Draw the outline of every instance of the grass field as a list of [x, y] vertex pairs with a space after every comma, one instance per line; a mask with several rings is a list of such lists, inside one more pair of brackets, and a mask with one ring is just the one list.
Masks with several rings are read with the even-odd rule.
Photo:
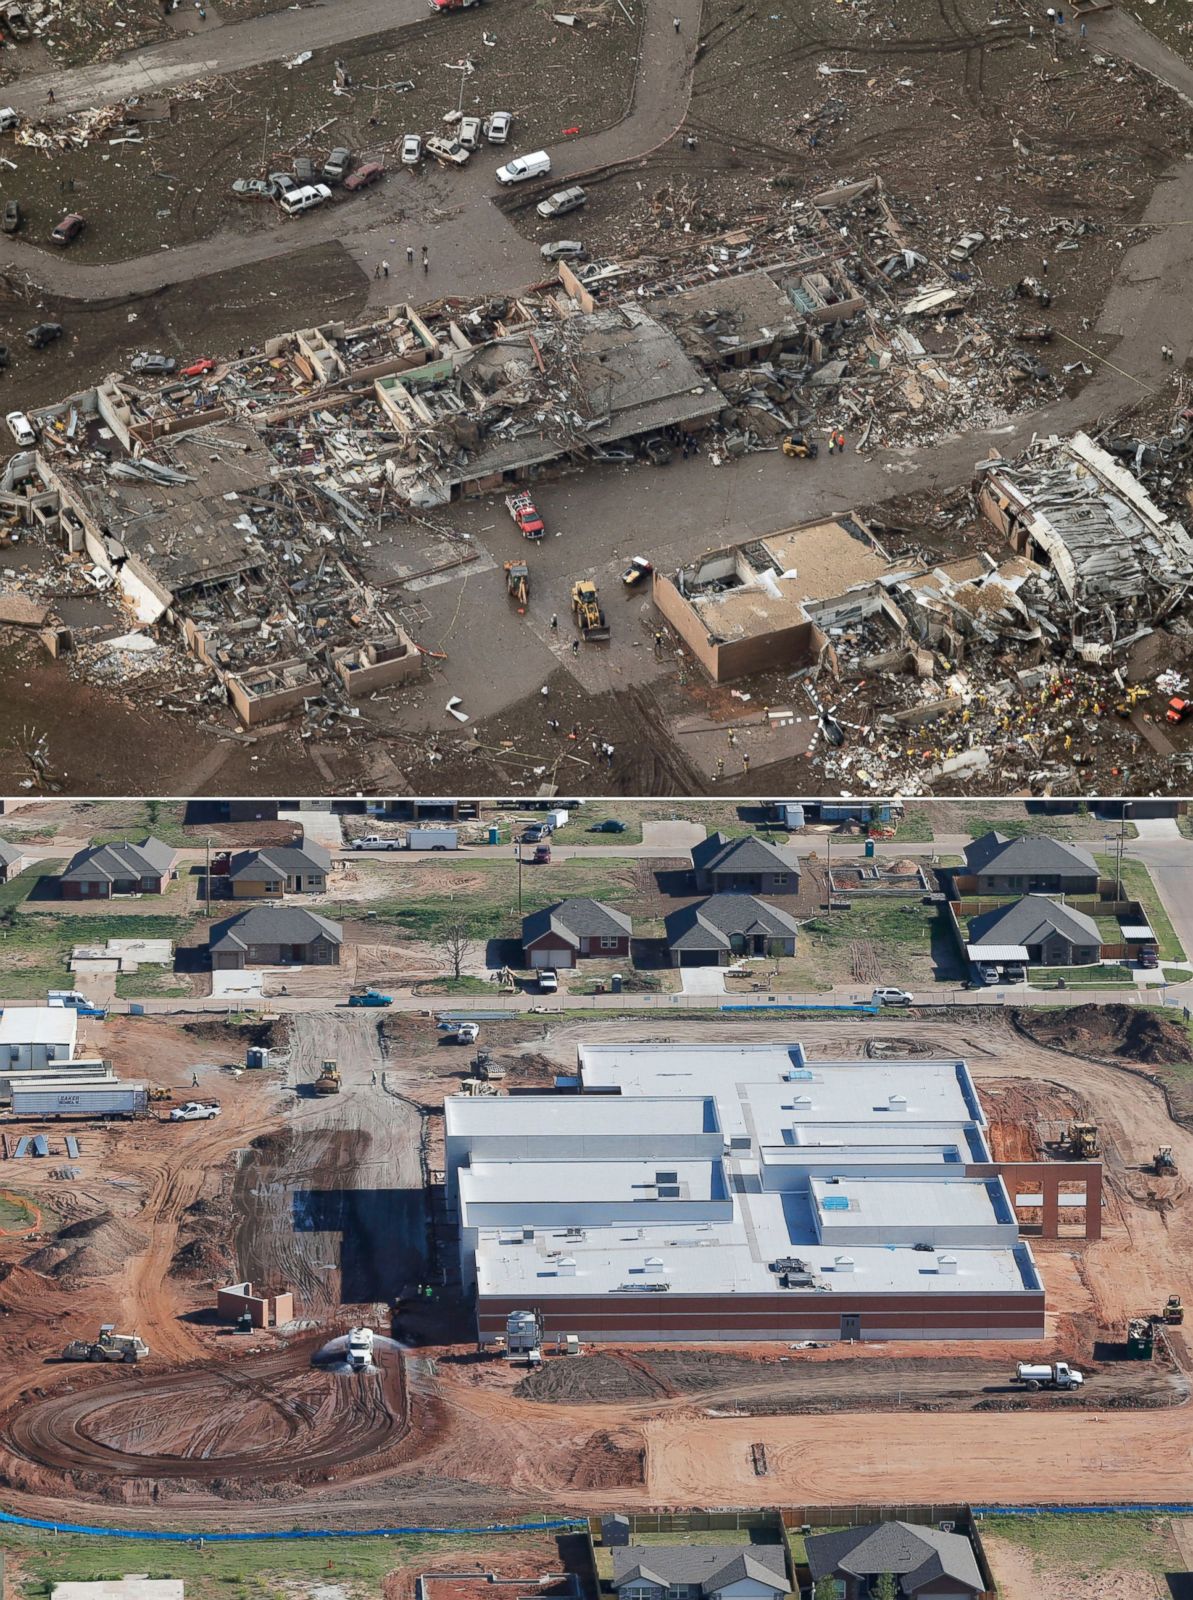
[[135, 843], [151, 835], [168, 844], [196, 848], [202, 841], [184, 831], [182, 823], [185, 808], [183, 803], [153, 800], [138, 803], [126, 802], [121, 809], [129, 814], [126, 822], [122, 814], [119, 825], [90, 834], [92, 845], [129, 839]]
[[[1025, 1555], [1038, 1583], [1038, 1594], [1073, 1600], [1099, 1600], [1118, 1594], [1167, 1596], [1170, 1592], [1164, 1575], [1184, 1569], [1169, 1518], [1140, 1513], [1073, 1516], [984, 1517], [979, 1530], [993, 1574], [1001, 1589], [1000, 1556], [1005, 1568], [1020, 1566]], [[1154, 1578], [1155, 1587], [1118, 1588], [1119, 1579]]]
[[[418, 869], [412, 869], [391, 897], [367, 901], [367, 910], [380, 922], [391, 923], [416, 936], [430, 937], [447, 924], [461, 918], [484, 937], [511, 937], [519, 932], [518, 865], [512, 860], [464, 860], [446, 863], [441, 856], [429, 868], [428, 878], [420, 885]], [[522, 870], [522, 914], [571, 896], [585, 896], [613, 903], [630, 901], [642, 894], [638, 864], [627, 858], [605, 857], [590, 861], [570, 860]]]
[[[41, 997], [48, 988], [62, 987], [69, 980], [68, 961], [73, 945], [103, 944], [108, 937], [168, 939], [177, 945], [193, 937], [193, 921], [187, 918], [137, 913], [84, 915], [37, 912], [0, 907], [0, 993], [12, 999]], [[165, 994], [190, 992], [152, 986], [160, 980], [155, 968], [146, 970], [142, 984], [140, 974], [133, 976], [132, 984], [122, 989], [118, 980], [118, 994]]]
[[[1122, 881], [1125, 896], [1140, 903], [1156, 936], [1161, 960], [1183, 960], [1186, 954], [1177, 936], [1146, 865], [1139, 861], [1125, 859], [1122, 863]], [[1103, 875], [1113, 879], [1117, 873], [1117, 863], [1114, 855], [1096, 854], [1095, 859]]]
[[858, 897], [850, 910], [820, 914], [802, 925], [797, 945], [796, 980], [802, 974], [811, 989], [823, 983], [846, 984], [857, 982], [863, 989], [868, 979], [855, 978], [853, 966], [854, 947], [870, 945], [878, 963], [878, 983], [922, 985], [943, 976], [961, 976], [956, 970], [958, 958], [939, 907], [901, 900], [866, 900]]
[[188, 1600], [286, 1600], [292, 1596], [340, 1593], [355, 1600], [379, 1596], [390, 1573], [406, 1568], [450, 1567], [467, 1553], [470, 1565], [485, 1559], [485, 1541], [475, 1537], [326, 1539], [198, 1544], [148, 1544], [97, 1536], [39, 1535], [31, 1530], [5, 1529], [0, 1544], [6, 1559], [6, 1595], [24, 1600], [42, 1600], [58, 1582], [115, 1579], [130, 1571], [158, 1579], [182, 1579]]
[[932, 842], [935, 836], [929, 816], [924, 811], [911, 806], [898, 823], [895, 830], [895, 840], [899, 842]]

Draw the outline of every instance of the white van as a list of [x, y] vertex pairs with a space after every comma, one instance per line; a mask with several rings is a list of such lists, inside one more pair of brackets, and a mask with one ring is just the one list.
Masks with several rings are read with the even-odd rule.
[[480, 147], [482, 126], [481, 119], [475, 116], [464, 116], [460, 121], [456, 130], [456, 137], [459, 143], [467, 150], [474, 151]]
[[331, 190], [326, 184], [318, 183], [296, 188], [281, 196], [279, 202], [281, 209], [288, 215], [299, 214], [331, 199]]
[[496, 178], [504, 185], [550, 175], [551, 163], [548, 153], [540, 150], [521, 157], [516, 157], [507, 164], [497, 169]]

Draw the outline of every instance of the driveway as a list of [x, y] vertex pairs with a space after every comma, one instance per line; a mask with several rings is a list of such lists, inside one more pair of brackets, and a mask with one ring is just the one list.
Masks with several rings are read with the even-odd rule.
[[299, 809], [295, 810], [279, 810], [278, 819], [301, 827], [305, 836], [333, 852], [341, 852], [344, 846], [341, 818], [330, 812]]
[[705, 838], [707, 830], [703, 824], [679, 819], [644, 822], [642, 828], [642, 847], [668, 854], [684, 855]]
[[682, 992], [686, 995], [700, 995], [717, 996], [726, 994], [724, 969], [713, 967], [680, 968], [682, 981]]
[[1182, 837], [1176, 820], [1172, 818], [1133, 818], [1139, 840], [1152, 841], [1178, 841]]

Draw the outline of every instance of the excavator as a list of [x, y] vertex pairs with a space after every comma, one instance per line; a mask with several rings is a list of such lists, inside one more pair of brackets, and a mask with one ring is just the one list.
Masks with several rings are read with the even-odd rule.
[[609, 640], [611, 631], [599, 602], [597, 588], [592, 580], [582, 579], [573, 584], [571, 595], [572, 610], [576, 624], [585, 643]]
[[529, 588], [529, 575], [526, 561], [505, 561], [504, 566], [508, 596], [516, 605], [520, 615], [524, 615], [527, 607]]

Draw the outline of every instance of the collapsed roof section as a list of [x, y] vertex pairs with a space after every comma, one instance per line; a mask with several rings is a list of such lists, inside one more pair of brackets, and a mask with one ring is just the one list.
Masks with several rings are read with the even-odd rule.
[[1015, 462], [997, 458], [979, 465], [979, 503], [983, 512], [1019, 552], [1052, 569], [1072, 604], [1083, 612], [1103, 612], [1111, 638], [1116, 636], [1120, 622], [1137, 618], [1155, 621], [1171, 610], [1193, 583], [1193, 540], [1183, 525], [1161, 511], [1136, 477], [1081, 431], [1064, 441], [1055, 436], [1037, 442]]

